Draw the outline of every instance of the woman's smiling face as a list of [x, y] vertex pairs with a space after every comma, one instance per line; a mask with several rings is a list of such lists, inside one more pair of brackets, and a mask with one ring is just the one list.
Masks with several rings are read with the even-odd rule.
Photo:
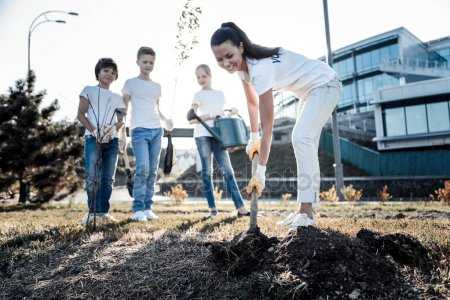
[[212, 50], [217, 61], [220, 67], [226, 70], [231, 73], [242, 70], [245, 62], [243, 56], [243, 46], [237, 47], [230, 41], [228, 40], [216, 46], [212, 46]]

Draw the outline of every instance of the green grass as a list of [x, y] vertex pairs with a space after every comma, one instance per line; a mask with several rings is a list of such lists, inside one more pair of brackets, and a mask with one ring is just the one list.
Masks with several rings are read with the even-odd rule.
[[[164, 203], [155, 203], [154, 208], [160, 219], [142, 223], [129, 222], [130, 213], [128, 202], [112, 205], [111, 214], [120, 221], [116, 224], [101, 226], [95, 231], [85, 229], [80, 222], [86, 211], [85, 205], [70, 206], [54, 204], [31, 210], [19, 210], [14, 207], [3, 208], [0, 213], [0, 298], [134, 298], [138, 297], [166, 299], [181, 298], [245, 298], [254, 283], [251, 278], [232, 278], [221, 272], [208, 260], [209, 251], [206, 245], [211, 242], [230, 240], [237, 234], [248, 228], [249, 218], [235, 218], [235, 211], [231, 205], [219, 204], [219, 216], [213, 219], [206, 219], [207, 209], [206, 203], [175, 205]], [[413, 235], [438, 257], [450, 253], [450, 207], [435, 203], [389, 203], [385, 205], [373, 204], [360, 205], [344, 204], [325, 204], [318, 210], [317, 227], [334, 229], [353, 237], [362, 227], [384, 233], [403, 233]], [[258, 223], [264, 234], [281, 238], [287, 234], [287, 229], [276, 225], [276, 222], [295, 209], [295, 202], [284, 205], [261, 202]], [[449, 277], [444, 276], [435, 285], [450, 285]]]

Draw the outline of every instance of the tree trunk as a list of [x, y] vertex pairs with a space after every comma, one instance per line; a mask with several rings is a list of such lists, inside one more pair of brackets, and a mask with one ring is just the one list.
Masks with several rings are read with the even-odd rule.
[[22, 180], [20, 180], [20, 190], [19, 199], [19, 203], [24, 204], [28, 202], [30, 194], [29, 195], [30, 189], [29, 183]]

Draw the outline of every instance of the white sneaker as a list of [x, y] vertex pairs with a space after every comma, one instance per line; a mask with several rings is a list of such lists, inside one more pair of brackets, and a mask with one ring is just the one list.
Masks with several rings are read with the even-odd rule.
[[147, 217], [144, 211], [137, 211], [131, 216], [131, 220], [140, 222], [147, 221]]
[[159, 215], [158, 217], [152, 210], [145, 210], [144, 213], [147, 219], [150, 220], [155, 219], [159, 219]]
[[[81, 223], [83, 224], [81, 225], [88, 225], [92, 223], [93, 223], [94, 219], [94, 214], [92, 213], [88, 213], [83, 219]], [[98, 215], [97, 216], [98, 218]]]
[[100, 216], [103, 222], [108, 223], [116, 223], [117, 221], [111, 214], [107, 213], [104, 214]]
[[207, 217], [209, 218], [213, 218], [218, 216], [218, 210], [210, 210], [210, 211]]
[[314, 225], [315, 222], [314, 219], [309, 218], [306, 214], [301, 213], [297, 213], [293, 218], [289, 226], [291, 229], [295, 229], [299, 227], [306, 227]]
[[291, 224], [293, 220], [296, 215], [296, 213], [290, 213], [285, 219], [277, 222], [277, 225], [287, 226]]

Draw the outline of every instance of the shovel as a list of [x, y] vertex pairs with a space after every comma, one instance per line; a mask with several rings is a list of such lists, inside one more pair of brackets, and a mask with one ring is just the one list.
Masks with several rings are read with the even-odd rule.
[[[257, 202], [258, 198], [256, 188], [253, 188], [251, 195], [250, 212], [250, 231], [251, 231], [257, 228], [257, 219], [258, 207]], [[255, 174], [259, 157], [258, 153], [257, 152], [253, 155], [252, 162], [252, 176]]]

